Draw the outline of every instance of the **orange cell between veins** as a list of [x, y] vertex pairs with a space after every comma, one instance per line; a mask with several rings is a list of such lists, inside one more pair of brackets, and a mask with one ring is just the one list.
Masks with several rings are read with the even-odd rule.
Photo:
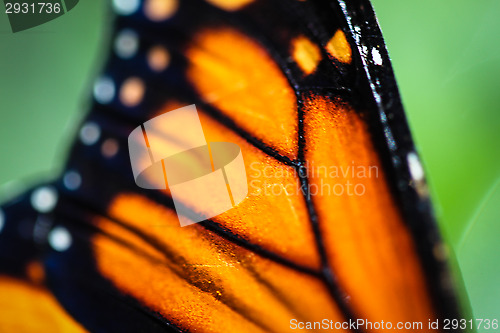
[[338, 29], [334, 35], [327, 44], [325, 48], [328, 54], [340, 62], [347, 64], [350, 64], [352, 61], [352, 50], [348, 42], [344, 32], [342, 30]]
[[352, 107], [340, 100], [313, 94], [304, 96], [306, 151], [306, 159], [311, 162], [320, 170], [333, 165], [346, 167], [354, 164], [365, 168], [376, 167], [379, 172], [362, 174], [347, 172], [339, 177], [330, 177], [326, 172], [318, 172], [311, 174], [310, 183], [319, 187], [327, 185], [333, 188], [336, 184], [349, 182], [363, 186], [363, 193], [312, 196], [320, 222], [320, 228], [326, 248], [329, 263], [336, 275], [341, 288], [350, 295], [353, 308], [358, 317], [374, 321], [421, 321], [426, 323], [429, 318], [434, 318], [429, 295], [421, 265], [408, 229], [404, 224], [390, 191], [379, 159], [366, 124]]
[[295, 159], [297, 155], [297, 126], [298, 122], [296, 96], [285, 75], [263, 46], [246, 35], [232, 28], [206, 29], [197, 34], [186, 50], [186, 55], [189, 62], [187, 76], [204, 101], [216, 107], [233, 120], [240, 127], [275, 150], [291, 159]]
[[304, 36], [299, 36], [292, 40], [292, 47], [291, 52], [293, 58], [302, 71], [307, 75], [312, 74], [316, 69], [318, 65], [322, 58], [321, 53], [319, 47], [306, 37]]

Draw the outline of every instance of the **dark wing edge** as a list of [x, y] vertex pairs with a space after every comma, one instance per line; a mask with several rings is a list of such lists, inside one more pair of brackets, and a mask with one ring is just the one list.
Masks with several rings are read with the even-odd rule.
[[368, 94], [367, 99], [373, 101], [379, 116], [379, 132], [385, 147], [379, 147], [387, 153], [389, 163], [385, 166], [391, 171], [388, 175], [406, 223], [410, 229], [417, 248], [436, 309], [440, 318], [462, 318], [471, 313], [466, 295], [458, 295], [458, 290], [464, 290], [460, 274], [453, 269], [449, 262], [453, 262], [441, 236], [417, 150], [414, 144], [402, 103], [388, 52], [373, 8], [368, 0], [359, 0], [353, 1], [339, 0], [331, 3], [332, 10], [343, 14], [341, 20], [349, 33], [347, 37], [353, 47], [353, 59], [365, 74], [366, 81], [360, 83]]

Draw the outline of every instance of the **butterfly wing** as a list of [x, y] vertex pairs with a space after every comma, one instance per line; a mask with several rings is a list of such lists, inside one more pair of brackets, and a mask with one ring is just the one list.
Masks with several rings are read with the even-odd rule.
[[[320, 322], [326, 317], [331, 324], [358, 320], [426, 323], [433, 318], [458, 318], [457, 305], [419, 162], [411, 139], [381, 34], [369, 2], [256, 1], [184, 1], [166, 1], [163, 7], [147, 0], [139, 9], [117, 18], [110, 59], [94, 87], [94, 102], [74, 144], [63, 176], [51, 186], [59, 193], [56, 207], [29, 218], [50, 220], [49, 230], [60, 232], [41, 256], [48, 286], [67, 311], [90, 331], [117, 331], [284, 332], [300, 322]], [[127, 137], [134, 128], [153, 117], [188, 104], [197, 105], [207, 142], [235, 142], [241, 149], [248, 175], [249, 196], [233, 209], [200, 223], [180, 229], [169, 190], [143, 190], [135, 185], [127, 149]], [[200, 209], [200, 203], [187, 197], [182, 204], [194, 211]], [[370, 331], [365, 327], [340, 327], [345, 331]], [[61, 246], [61, 230], [65, 236], [71, 240]], [[7, 214], [7, 222], [18, 219]]]
[[57, 300], [44, 282], [45, 278], [45, 269], [41, 261], [43, 253], [47, 245], [46, 241], [50, 226], [50, 220], [43, 216], [39, 216], [37, 211], [33, 209], [30, 199], [33, 193], [29, 192], [4, 205], [0, 211], [0, 296], [0, 307], [2, 311], [0, 318], [0, 331], [5, 332], [67, 332], [82, 333], [87, 331], [70, 316]]

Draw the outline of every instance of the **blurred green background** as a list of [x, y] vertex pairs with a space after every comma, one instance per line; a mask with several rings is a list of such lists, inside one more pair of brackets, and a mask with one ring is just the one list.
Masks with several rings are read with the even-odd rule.
[[[500, 318], [500, 180], [500, 52], [500, 0], [450, 0], [440, 1], [426, 0], [412, 1], [390, 0], [374, 0], [373, 2], [391, 57], [405, 108], [417, 147], [422, 157], [441, 229], [451, 248], [455, 252], [475, 317], [485, 319]], [[488, 332], [480, 328], [478, 332]]]
[[[375, 0], [373, 3], [389, 49], [414, 138], [424, 163], [441, 229], [456, 256], [476, 318], [500, 318], [500, 243], [497, 238], [500, 232], [500, 191], [497, 186], [500, 179], [500, 95], [497, 91], [500, 86], [500, 3], [496, 0], [460, 0], [430, 1]], [[106, 30], [110, 19], [107, 3], [103, 1], [81, 1], [76, 8], [58, 19], [38, 27], [15, 34], [11, 33], [6, 14], [0, 12], [0, 185], [3, 193], [11, 193], [29, 180], [54, 175], [60, 170], [64, 156], [79, 120], [85, 112], [92, 81], [99, 69], [106, 43]]]

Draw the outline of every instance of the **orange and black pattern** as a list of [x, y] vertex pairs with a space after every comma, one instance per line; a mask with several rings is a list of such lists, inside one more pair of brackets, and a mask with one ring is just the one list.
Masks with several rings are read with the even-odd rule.
[[[0, 332], [289, 332], [292, 318], [300, 322], [366, 320], [374, 322], [424, 322], [424, 332], [429, 319], [461, 317], [446, 261], [446, 253], [435, 224], [421, 168], [408, 129], [387, 52], [369, 1], [319, 0], [144, 0], [135, 11], [117, 14], [110, 43], [110, 55], [95, 86], [91, 111], [82, 123], [60, 179], [40, 186], [2, 206], [4, 226], [0, 236], [0, 305]], [[211, 219], [181, 229], [168, 191], [143, 190], [134, 184], [127, 147], [127, 137], [134, 128], [157, 115], [190, 104], [196, 104], [208, 142], [230, 141], [240, 145], [250, 180], [258, 180], [258, 187], [249, 183], [249, 196], [234, 208]], [[338, 184], [362, 184], [363, 195], [316, 193], [321, 188], [333, 189]], [[327, 171], [331, 167], [364, 167], [377, 173], [369, 178], [347, 171], [333, 178]], [[54, 204], [40, 204], [40, 188]], [[54, 237], [64, 237], [66, 246], [54, 246]], [[348, 328], [340, 331], [368, 332], [377, 330]]]

